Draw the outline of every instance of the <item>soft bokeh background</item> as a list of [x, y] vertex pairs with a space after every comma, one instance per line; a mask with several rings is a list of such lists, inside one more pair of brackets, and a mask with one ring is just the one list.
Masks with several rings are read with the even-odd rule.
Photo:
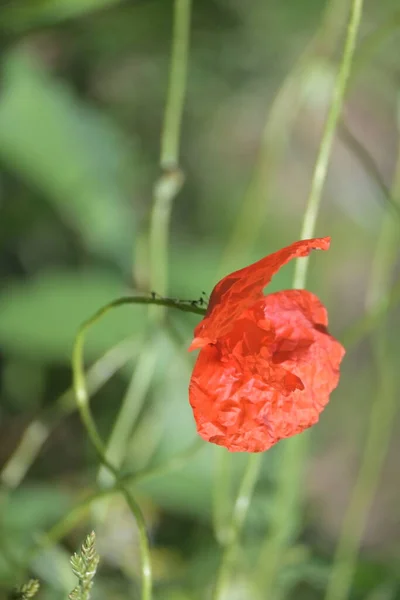
[[[42, 580], [42, 598], [63, 598], [75, 584], [67, 559], [89, 530], [96, 529], [102, 562], [95, 589], [96, 599], [139, 598], [137, 537], [134, 522], [119, 497], [93, 507], [46, 551], [26, 560], [28, 549], [95, 486], [99, 466], [66, 391], [71, 383], [70, 358], [74, 337], [81, 322], [107, 301], [135, 290], [149, 291], [147, 238], [153, 186], [159, 175], [159, 146], [168, 78], [173, 4], [170, 0], [2, 0], [0, 7], [1, 78], [0, 83], [0, 274], [0, 334], [1, 356], [0, 421], [1, 508], [0, 513], [0, 596], [30, 573]], [[218, 277], [297, 239], [345, 28], [349, 2], [312, 0], [201, 0], [193, 5], [189, 72], [181, 148], [181, 165], [187, 180], [173, 207], [170, 238], [169, 295], [194, 299], [211, 290]], [[332, 334], [349, 342], [341, 384], [312, 434], [302, 482], [305, 509], [296, 515], [290, 550], [285, 554], [274, 598], [323, 599], [343, 518], [363, 457], [370, 424], [380, 419], [379, 406], [370, 420], [372, 405], [397, 394], [396, 365], [400, 351], [398, 310], [390, 311], [389, 349], [383, 362], [390, 371], [391, 389], [374, 356], [380, 327], [361, 339], [349, 331], [367, 311], [385, 302], [396, 275], [398, 213], [386, 188], [391, 187], [397, 161], [400, 16], [397, 0], [366, 1], [361, 36], [342, 120], [335, 144], [316, 234], [333, 236], [330, 252], [313, 255], [308, 286], [329, 308]], [[127, 469], [139, 471], [161, 465], [197, 439], [186, 392], [193, 358], [184, 351], [198, 317], [171, 313], [169, 329], [148, 332], [145, 308], [124, 307], [109, 315], [89, 336], [86, 348], [88, 365], [106, 355], [92, 375], [94, 415], [103, 435], [108, 436], [124, 401], [122, 428], [115, 433], [114, 450]], [[212, 529], [213, 485], [222, 450], [203, 445], [179, 469], [137, 482], [133, 489], [149, 522], [157, 599], [187, 600], [207, 598], [221, 556]], [[399, 422], [393, 411], [382, 442], [378, 431], [376, 453], [387, 452], [361, 542], [360, 555], [351, 597], [386, 600], [400, 597], [399, 440]], [[274, 517], [273, 490], [284, 442], [266, 454], [245, 537], [245, 548], [229, 598], [251, 599], [245, 581]], [[224, 459], [234, 487], [247, 457], [238, 455]], [[291, 287], [293, 264], [274, 277], [271, 290]], [[377, 244], [384, 219], [389, 246], [377, 254]], [[307, 46], [311, 50], [299, 74], [295, 65]], [[18, 446], [26, 428], [32, 423], [25, 447]], [[369, 293], [371, 273], [375, 273], [373, 291]], [[363, 488], [358, 497], [363, 510]]]

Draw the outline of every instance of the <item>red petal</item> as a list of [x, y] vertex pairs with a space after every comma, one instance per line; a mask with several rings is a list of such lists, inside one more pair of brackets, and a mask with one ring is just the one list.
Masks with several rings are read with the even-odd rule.
[[209, 343], [213, 343], [231, 329], [233, 321], [240, 317], [243, 312], [263, 296], [263, 290], [268, 284], [273, 276], [279, 269], [293, 258], [307, 256], [314, 249], [328, 250], [330, 243], [330, 237], [299, 241], [268, 256], [251, 265], [226, 276], [216, 284], [212, 292], [206, 315], [195, 329], [195, 337], [204, 340], [203, 344], [198, 340], [192, 344], [191, 349], [197, 348]]
[[230, 332], [215, 345], [204, 347], [199, 354], [191, 379], [189, 394], [199, 434], [206, 440], [226, 447], [232, 451], [258, 452], [266, 450], [281, 439], [295, 435], [314, 424], [328, 401], [330, 392], [336, 387], [339, 377], [339, 365], [344, 354], [344, 348], [326, 332], [327, 321], [326, 310], [313, 294], [302, 290], [291, 290], [264, 297], [245, 313], [242, 319], [235, 321]]

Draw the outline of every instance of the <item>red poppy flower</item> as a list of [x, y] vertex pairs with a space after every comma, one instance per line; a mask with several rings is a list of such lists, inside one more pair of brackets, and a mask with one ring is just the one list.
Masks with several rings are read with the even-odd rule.
[[280, 440], [301, 432], [318, 421], [319, 415], [329, 400], [329, 394], [338, 385], [340, 363], [344, 355], [344, 347], [327, 332], [327, 312], [317, 297], [307, 290], [290, 290], [264, 295], [263, 290], [277, 271], [292, 258], [307, 256], [312, 249], [328, 250], [331, 238], [320, 238], [297, 242], [223, 278], [213, 289], [206, 315], [196, 328], [190, 350], [201, 348], [192, 375], [189, 391], [190, 400], [199, 434], [206, 440], [234, 451], [258, 452], [265, 451]]

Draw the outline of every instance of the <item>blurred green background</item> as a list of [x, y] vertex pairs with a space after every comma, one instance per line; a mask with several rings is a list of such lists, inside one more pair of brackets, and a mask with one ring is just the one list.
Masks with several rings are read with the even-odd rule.
[[[147, 242], [153, 187], [159, 176], [160, 139], [168, 81], [173, 9], [171, 0], [2, 0], [0, 7], [0, 276], [0, 468], [0, 597], [30, 574], [42, 580], [41, 598], [64, 598], [75, 584], [67, 558], [92, 528], [96, 530], [101, 563], [94, 594], [98, 599], [140, 598], [140, 580], [136, 525], [119, 496], [90, 507], [79, 522], [65, 528], [46, 551], [30, 553], [43, 535], [106, 477], [101, 471], [67, 391], [71, 384], [70, 359], [74, 337], [80, 324], [103, 304], [122, 294], [150, 291]], [[400, 14], [397, 0], [366, 1], [358, 47], [342, 120], [334, 146], [316, 235], [333, 237], [329, 253], [313, 255], [308, 286], [329, 308], [331, 333], [348, 344], [340, 385], [313, 432], [301, 482], [304, 503], [297, 507], [290, 530], [290, 543], [281, 560], [272, 598], [323, 599], [347, 507], [364, 458], [374, 455], [377, 461], [358, 488], [353, 515], [366, 514], [366, 528], [354, 533], [360, 553], [350, 597], [377, 600], [400, 598], [399, 419], [394, 415], [398, 387], [399, 311], [384, 309], [396, 282], [399, 216], [393, 204], [400, 192], [400, 166], [395, 180], [399, 136]], [[168, 294], [196, 300], [203, 291], [209, 294], [218, 277], [297, 240], [348, 15], [349, 2], [342, 0], [194, 0], [180, 161], [187, 180], [173, 205], [170, 239]], [[114, 454], [127, 470], [143, 472], [191, 448], [196, 436], [187, 390], [193, 358], [185, 349], [198, 316], [169, 313], [167, 327], [149, 329], [145, 307], [122, 307], [106, 317], [87, 338], [86, 355], [89, 364], [101, 359], [90, 375], [95, 419], [106, 439], [119, 413], [119, 429], [114, 432]], [[221, 458], [223, 450], [203, 444], [172, 471], [139, 480], [132, 488], [145, 514], [151, 537], [156, 599], [193, 600], [208, 598], [221, 556], [212, 525], [216, 465], [223, 464], [231, 497], [247, 459], [243, 454]], [[282, 442], [263, 457], [263, 471], [250, 512], [239, 562], [227, 599], [251, 600], [252, 568], [274, 522], [274, 489], [281, 465]], [[389, 336], [378, 325], [361, 337], [354, 328], [364, 315], [382, 306], [389, 322]], [[272, 281], [271, 290], [290, 288], [294, 265], [289, 265]], [[375, 356], [385, 336], [385, 356]]]

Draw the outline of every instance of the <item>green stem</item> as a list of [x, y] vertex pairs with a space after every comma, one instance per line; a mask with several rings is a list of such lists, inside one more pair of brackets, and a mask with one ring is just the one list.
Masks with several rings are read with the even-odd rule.
[[[345, 600], [350, 596], [351, 585], [356, 567], [361, 538], [366, 525], [370, 508], [378, 486], [381, 471], [392, 435], [397, 409], [396, 381], [394, 367], [390, 363], [388, 355], [386, 328], [382, 328], [374, 337], [372, 349], [379, 378], [379, 387], [370, 412], [365, 445], [359, 471], [343, 521], [340, 535], [335, 554], [334, 562], [325, 597], [326, 600]], [[382, 304], [387, 305], [387, 301], [382, 301], [389, 293], [391, 274], [397, 253], [399, 234], [398, 225], [387, 212], [384, 218], [374, 257], [366, 302], [371, 309]], [[392, 197], [400, 196], [400, 148], [399, 151]]]
[[176, 168], [179, 163], [179, 149], [184, 102], [186, 90], [189, 48], [189, 42], [191, 11], [191, 0], [175, 0], [174, 7], [174, 12], [173, 35], [168, 92], [165, 111], [163, 128], [161, 140], [161, 167], [164, 169]]
[[176, 454], [164, 463], [157, 466], [142, 469], [142, 470], [132, 473], [126, 473], [121, 477], [121, 481], [125, 483], [136, 484], [145, 480], [151, 479], [155, 477], [164, 476], [171, 472], [178, 470], [184, 467], [199, 451], [205, 447], [205, 443], [201, 438], [197, 438], [189, 447]]
[[151, 600], [152, 594], [152, 568], [151, 563], [149, 541], [146, 528], [146, 523], [139, 505], [127, 489], [122, 483], [118, 482], [117, 486], [121, 491], [129, 508], [135, 519], [139, 535], [139, 547], [141, 559], [142, 591], [141, 600]]
[[[169, 82], [161, 141], [160, 162], [162, 173], [154, 188], [149, 237], [150, 251], [150, 287], [163, 296], [167, 293], [168, 269], [168, 233], [173, 201], [183, 185], [184, 177], [179, 167], [179, 146], [187, 77], [191, 8], [191, 0], [175, 0], [174, 7], [174, 15]], [[161, 315], [163, 311], [159, 311], [155, 314]]]
[[386, 184], [377, 164], [367, 149], [350, 130], [342, 116], [340, 123], [339, 122], [338, 134], [344, 143], [354, 155], [364, 169], [366, 173], [375, 184], [381, 193], [382, 197], [388, 208], [392, 210], [398, 220], [400, 217], [400, 209], [392, 195], [390, 190]]
[[[352, 0], [351, 10], [343, 53], [339, 69], [334, 86], [332, 100], [324, 127], [321, 143], [313, 174], [310, 193], [305, 212], [300, 236], [302, 240], [312, 237], [314, 233], [321, 200], [323, 187], [325, 182], [334, 138], [338, 122], [343, 105], [347, 85], [353, 60], [358, 32], [361, 20], [363, 5], [363, 0]], [[293, 288], [297, 289], [304, 288], [308, 269], [309, 257], [305, 257], [304, 260], [296, 262]]]
[[139, 506], [127, 489], [120, 480], [119, 470], [107, 459], [105, 446], [100, 436], [90, 410], [88, 393], [86, 385], [83, 360], [83, 346], [87, 331], [112, 309], [127, 304], [154, 304], [176, 308], [182, 310], [204, 314], [205, 310], [176, 300], [148, 298], [140, 297], [126, 297], [120, 298], [104, 306], [82, 325], [76, 337], [72, 356], [73, 378], [73, 385], [76, 399], [81, 418], [90, 440], [103, 466], [107, 468], [114, 477], [116, 484], [123, 494], [136, 520], [139, 533], [139, 541], [142, 565], [142, 600], [150, 600], [151, 596], [152, 580], [149, 544], [147, 536], [145, 522]]
[[[303, 434], [286, 441], [282, 446], [282, 450], [275, 501], [276, 513], [272, 519], [270, 536], [262, 547], [257, 572], [257, 581], [265, 599], [272, 597], [280, 564], [287, 547], [295, 533], [301, 504], [301, 484], [304, 464], [306, 459], [308, 435]], [[313, 174], [310, 192], [304, 215], [300, 238], [305, 239], [313, 237], [320, 205], [335, 133], [342, 108], [356, 44], [357, 35], [361, 20], [363, 0], [353, 0], [350, 13], [342, 58], [334, 86], [332, 99], [324, 127], [320, 147]], [[309, 261], [306, 257], [300, 261], [296, 261], [293, 283], [293, 289], [303, 289], [306, 284]]]
[[[137, 360], [132, 376], [108, 440], [106, 449], [107, 457], [111, 462], [121, 468], [126, 452], [128, 442], [150, 387], [158, 358], [157, 346], [153, 337], [148, 344], [143, 344], [143, 348]], [[97, 479], [99, 486], [102, 487], [110, 485], [110, 474], [104, 467], [100, 467]], [[104, 503], [104, 511], [108, 507], [107, 503]]]
[[304, 101], [304, 91], [320, 59], [320, 47], [324, 47], [325, 52], [330, 53], [335, 50], [337, 41], [341, 34], [341, 24], [347, 0], [337, 0], [333, 2], [328, 2], [317, 31], [281, 84], [271, 104], [261, 138], [259, 155], [233, 229], [221, 261], [221, 275], [233, 269], [232, 258], [238, 256], [242, 259], [256, 241], [264, 223], [265, 208], [277, 171], [288, 145], [295, 120]]

